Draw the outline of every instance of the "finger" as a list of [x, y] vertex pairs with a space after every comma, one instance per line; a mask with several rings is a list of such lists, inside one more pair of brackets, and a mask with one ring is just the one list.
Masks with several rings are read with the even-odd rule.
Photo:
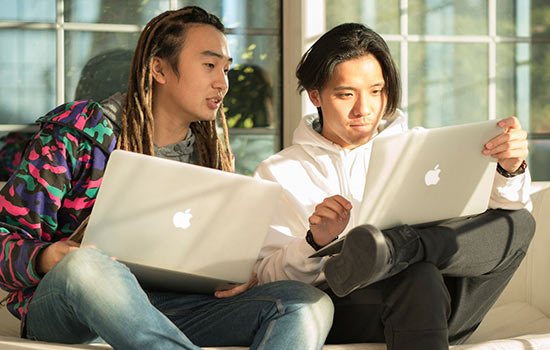
[[517, 141], [501, 144], [493, 148], [488, 150], [484, 150], [483, 154], [493, 155], [509, 151], [511, 152], [520, 151], [524, 152], [528, 152], [528, 143], [525, 139], [524, 141]]
[[349, 211], [350, 210], [352, 209], [352, 205], [350, 201], [340, 195], [335, 195], [331, 197], [328, 198], [331, 198], [338, 202], [342, 207]]
[[501, 134], [495, 137], [485, 144], [486, 149], [491, 149], [505, 143], [509, 142], [522, 141], [527, 140], [527, 133], [523, 130], [516, 130]]
[[322, 204], [318, 206], [318, 211], [320, 211], [328, 209], [335, 213], [339, 216], [345, 219], [349, 213], [350, 210], [345, 207], [342, 203], [337, 200], [333, 198], [328, 198], [324, 200]]
[[321, 207], [314, 213], [315, 215], [320, 217], [322, 221], [323, 220], [327, 220], [336, 221], [345, 219], [345, 214], [342, 214], [342, 215], [328, 207]]
[[528, 152], [523, 150], [514, 150], [510, 151], [507, 151], [490, 155], [494, 158], [499, 160], [500, 161], [511, 159], [516, 159], [520, 161], [520, 162], [525, 159], [527, 158]]
[[239, 294], [247, 290], [248, 288], [248, 283], [244, 283], [246, 284], [239, 285], [228, 290], [221, 291], [217, 291], [215, 292], [215, 296], [219, 298], [225, 298], [234, 296]]
[[309, 221], [310, 225], [320, 225], [322, 222], [322, 218], [319, 216], [314, 214], [312, 215], [311, 215], [308, 221]]
[[77, 247], [71, 246], [67, 248], [67, 253], [71, 252], [71, 251], [79, 249], [81, 247]]
[[80, 247], [80, 243], [74, 242], [76, 241], [68, 240], [66, 241], [64, 241], [67, 246], [79, 248]]
[[502, 128], [506, 131], [509, 129], [520, 129], [522, 128], [518, 118], [514, 116], [504, 119], [500, 120], [497, 125]]

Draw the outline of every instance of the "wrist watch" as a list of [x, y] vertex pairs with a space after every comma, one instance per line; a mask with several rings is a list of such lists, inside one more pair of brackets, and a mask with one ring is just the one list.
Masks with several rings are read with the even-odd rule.
[[317, 251], [324, 247], [319, 245], [314, 241], [314, 239], [311, 230], [308, 230], [306, 236], [306, 242], [316, 251]]
[[503, 168], [501, 166], [498, 162], [497, 165], [497, 172], [503, 176], [507, 178], [509, 178], [525, 173], [526, 167], [527, 169], [527, 164], [525, 160], [523, 160], [523, 161], [517, 170], [513, 172], [509, 172]]

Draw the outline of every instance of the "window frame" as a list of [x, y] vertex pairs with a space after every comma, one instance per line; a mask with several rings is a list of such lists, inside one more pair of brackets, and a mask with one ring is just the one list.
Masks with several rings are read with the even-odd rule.
[[[487, 89], [488, 103], [487, 115], [489, 120], [497, 119], [497, 69], [497, 44], [506, 43], [526, 43], [530, 44], [543, 43], [550, 43], [550, 38], [526, 36], [505, 36], [497, 34], [497, 0], [487, 0], [488, 12], [488, 33], [484, 35], [429, 35], [409, 34], [408, 29], [409, 20], [408, 11], [409, 0], [399, 0], [400, 24], [399, 34], [379, 33], [386, 41], [400, 43], [400, 70], [402, 82], [402, 95], [400, 108], [407, 114], [409, 104], [408, 55], [408, 49], [409, 43], [445, 43], [488, 44], [488, 50], [487, 64], [488, 70], [488, 85]], [[301, 6], [295, 5], [293, 0], [284, 0], [283, 3], [292, 8], [292, 16], [299, 19], [297, 29], [302, 35], [300, 39], [295, 36], [285, 36], [283, 31], [283, 53], [285, 57], [285, 63], [283, 67], [286, 91], [285, 90], [283, 125], [298, 125], [301, 116], [315, 111], [308, 101], [305, 93], [300, 96], [293, 96], [297, 84], [294, 71], [300, 59], [291, 56], [287, 58], [288, 49], [300, 48], [299, 52], [304, 53], [315, 40], [323, 33], [330, 28], [325, 28], [324, 15], [320, 16], [319, 11], [324, 12], [324, 7], [325, 0], [299, 0]], [[550, 133], [536, 133], [528, 131], [528, 141], [550, 139]], [[292, 133], [285, 128], [284, 133], [283, 143], [286, 147], [291, 144]], [[289, 62], [294, 66], [288, 67]], [[286, 14], [283, 10], [283, 19]], [[318, 9], [313, 11], [307, 9]]]
[[[64, 18], [65, 16], [64, 0], [56, 0], [55, 4], [56, 8], [56, 13], [55, 22], [0, 21], [0, 29], [50, 30], [55, 30], [56, 34], [56, 40], [55, 87], [56, 105], [60, 105], [66, 102], [65, 97], [65, 53], [66, 49], [65, 44], [65, 32], [75, 31], [84, 32], [140, 33], [144, 27], [140, 25], [124, 24], [96, 23], [70, 22], [65, 22]], [[279, 135], [277, 144], [282, 145], [282, 129], [283, 121], [282, 115], [279, 121], [279, 125], [273, 128], [267, 127], [241, 128], [228, 128], [229, 135]], [[226, 28], [225, 33], [229, 35], [233, 34], [246, 35], [271, 35], [281, 39], [280, 31], [268, 28]], [[37, 132], [40, 126], [31, 124], [4, 124], [0, 123], [0, 132]], [[177, 0], [169, 0], [169, 10], [174, 10], [181, 7]], [[281, 52], [284, 51], [281, 44]]]

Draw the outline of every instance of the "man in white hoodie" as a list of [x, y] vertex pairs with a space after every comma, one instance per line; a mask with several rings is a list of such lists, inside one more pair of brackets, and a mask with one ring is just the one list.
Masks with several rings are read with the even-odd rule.
[[[257, 177], [278, 182], [283, 186], [284, 192], [256, 267], [260, 283], [289, 279], [307, 282], [327, 291], [335, 305], [335, 319], [327, 342], [360, 342], [385, 341], [390, 349], [445, 349], [450, 343], [462, 343], [472, 333], [503, 290], [524, 257], [534, 232], [534, 221], [528, 210], [530, 178], [525, 161], [528, 152], [525, 132], [515, 117], [501, 120], [502, 134], [486, 143], [483, 153], [499, 160], [488, 211], [472, 217], [457, 219], [436, 226], [424, 227], [405, 225], [382, 231], [357, 219], [370, 157], [372, 139], [380, 134], [401, 133], [408, 129], [406, 117], [398, 108], [400, 94], [400, 78], [386, 43], [377, 33], [359, 24], [343, 24], [324, 34], [303, 56], [296, 72], [301, 91], [306, 91], [319, 113], [304, 117], [294, 135], [293, 145], [262, 162], [255, 173]], [[309, 256], [348, 230], [341, 253], [328, 258], [309, 258]]]

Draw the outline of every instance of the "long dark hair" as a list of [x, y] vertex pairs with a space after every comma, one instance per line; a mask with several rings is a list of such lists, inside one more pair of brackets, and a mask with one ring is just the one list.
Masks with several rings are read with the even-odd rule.
[[[385, 84], [384, 88], [387, 97], [387, 101], [383, 117], [387, 118], [394, 114], [399, 104], [401, 93], [401, 86], [399, 73], [386, 43], [379, 34], [364, 25], [356, 23], [346, 23], [334, 27], [319, 38], [302, 57], [296, 71], [296, 75], [299, 81], [298, 92], [316, 90], [320, 91], [331, 77], [336, 66], [345, 61], [371, 54], [376, 58], [381, 67]], [[319, 114], [322, 122], [322, 110], [318, 108]]]

